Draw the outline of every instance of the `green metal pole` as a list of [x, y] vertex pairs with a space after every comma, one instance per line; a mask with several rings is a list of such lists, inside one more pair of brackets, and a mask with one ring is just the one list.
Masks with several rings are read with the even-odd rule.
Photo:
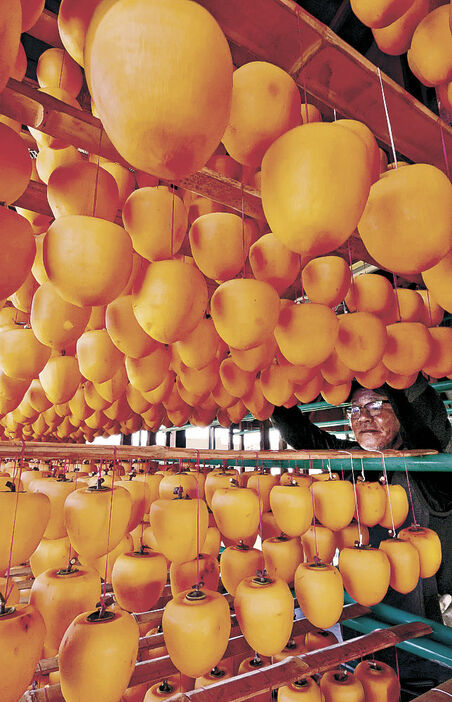
[[[371, 607], [373, 614], [384, 621], [393, 624], [409, 623], [419, 621], [429, 625], [432, 629], [431, 638], [450, 647], [452, 657], [452, 629], [440, 623], [434, 621], [391, 606], [383, 603]], [[344, 590], [344, 604], [355, 604], [355, 600]]]
[[433, 630], [430, 637], [435, 640], [450, 647], [452, 656], [452, 629], [446, 626], [423, 617], [412, 614], [385, 604], [379, 604], [371, 608], [374, 614], [386, 622], [393, 624], [408, 623], [419, 621], [429, 625]]
[[[452, 669], [452, 649], [448, 646], [425, 637], [419, 638], [405, 641], [397, 644], [400, 649], [430, 661], [439, 663]], [[364, 616], [356, 619], [350, 619], [342, 621], [342, 625], [360, 633], [366, 634], [379, 629], [389, 629], [391, 625], [369, 617]]]

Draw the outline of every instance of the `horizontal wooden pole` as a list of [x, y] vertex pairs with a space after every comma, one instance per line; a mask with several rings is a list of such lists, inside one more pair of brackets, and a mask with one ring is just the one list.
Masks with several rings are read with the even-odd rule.
[[447, 702], [448, 698], [452, 697], [452, 679], [450, 679], [443, 683], [438, 685], [434, 688], [418, 697], [415, 698], [414, 702]]
[[172, 448], [158, 446], [140, 447], [65, 443], [41, 442], [23, 442], [15, 440], [0, 441], [0, 457], [17, 458], [23, 454], [24, 458], [72, 459], [77, 460], [88, 459], [133, 460], [139, 458], [144, 458], [164, 461], [169, 460], [186, 459], [194, 461], [215, 460], [222, 461], [228, 459], [254, 459], [257, 463], [262, 460], [276, 461], [281, 460], [343, 459], [350, 458], [350, 453], [355, 458], [380, 458], [383, 454], [386, 458], [395, 457], [409, 457], [435, 455], [436, 451], [427, 449], [397, 451], [389, 449], [382, 452], [368, 451], [355, 449], [351, 451], [329, 450], [291, 450], [277, 451], [223, 450]]

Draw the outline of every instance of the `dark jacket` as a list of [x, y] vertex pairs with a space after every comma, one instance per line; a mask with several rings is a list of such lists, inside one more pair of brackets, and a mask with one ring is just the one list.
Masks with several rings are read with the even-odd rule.
[[[441, 594], [452, 593], [452, 493], [450, 473], [416, 473], [410, 475], [409, 480], [416, 520], [421, 525], [431, 528], [437, 532], [442, 543], [443, 561], [438, 573], [434, 577], [420, 580], [414, 591], [404, 596], [390, 588], [383, 602], [442, 623], [438, 599]], [[452, 453], [452, 431], [444, 405], [440, 397], [420, 374], [415, 383], [407, 390], [396, 390], [386, 385], [382, 387], [400, 422], [403, 448], [412, 449], [430, 448], [442, 452]], [[294, 449], [348, 449], [359, 448], [359, 443], [340, 439], [315, 426], [297, 407], [290, 408], [276, 407], [272, 417], [272, 423], [280, 432], [283, 439]], [[424, 681], [426, 690], [450, 677], [450, 670], [400, 651], [399, 658], [402, 679]], [[377, 548], [381, 540], [388, 538], [388, 532], [381, 527], [370, 528], [370, 543]], [[401, 484], [408, 493], [407, 479], [404, 472], [394, 472], [388, 476], [391, 483]], [[390, 651], [379, 653], [379, 657], [394, 667], [394, 653]], [[415, 521], [411, 506], [403, 529]], [[359, 386], [355, 384], [350, 394]]]
[[[411, 473], [410, 482], [416, 520], [423, 526], [430, 527], [439, 533], [443, 551], [443, 564], [435, 577], [421, 581], [414, 592], [403, 596], [391, 590], [386, 601], [392, 605], [438, 621], [442, 621], [438, 603], [438, 594], [452, 593], [452, 505], [452, 492], [449, 473], [425, 473]], [[383, 388], [400, 422], [404, 449], [428, 448], [443, 452], [451, 452], [451, 441], [452, 431], [444, 405], [440, 397], [420, 374], [415, 383], [407, 390], [397, 390], [385, 385]], [[294, 449], [348, 449], [359, 448], [357, 442], [342, 440], [312, 424], [308, 417], [297, 408], [275, 407], [271, 422], [280, 432], [284, 440]], [[378, 547], [381, 540], [388, 537], [387, 531], [378, 526], [371, 530], [371, 545]], [[401, 471], [389, 475], [390, 482], [401, 484], [408, 491], [406, 475]], [[410, 507], [410, 512], [403, 528], [415, 521]]]

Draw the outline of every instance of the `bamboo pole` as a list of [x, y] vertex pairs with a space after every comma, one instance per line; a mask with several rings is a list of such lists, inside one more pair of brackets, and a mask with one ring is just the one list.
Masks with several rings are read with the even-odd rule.
[[15, 440], [0, 441], [0, 457], [14, 458], [23, 456], [29, 458], [67, 459], [71, 457], [75, 460], [90, 459], [130, 460], [140, 458], [165, 461], [170, 460], [187, 459], [192, 461], [215, 460], [219, 462], [229, 459], [245, 459], [257, 461], [302, 460], [309, 461], [315, 459], [339, 459], [346, 460], [351, 454], [355, 458], [381, 458], [382, 453], [386, 459], [397, 458], [436, 455], [436, 450], [411, 450], [397, 451], [388, 449], [382, 452], [367, 451], [355, 449], [351, 451], [329, 450], [290, 450], [278, 451], [222, 450], [171, 448], [159, 446], [139, 447], [66, 443], [40, 442], [23, 442]]

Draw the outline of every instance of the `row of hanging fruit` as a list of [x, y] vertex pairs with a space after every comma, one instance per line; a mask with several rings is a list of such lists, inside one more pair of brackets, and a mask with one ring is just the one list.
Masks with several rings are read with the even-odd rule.
[[[140, 628], [128, 613], [147, 612], [157, 606], [169, 577], [172, 598], [166, 604], [162, 621], [164, 649], [154, 653], [168, 656], [179, 671], [192, 680], [204, 676], [223, 660], [231, 630], [229, 603], [218, 591], [219, 579], [232, 598], [238, 624], [248, 644], [261, 657], [292, 655], [290, 642], [294, 613], [293, 586], [302, 611], [315, 628], [327, 629], [341, 618], [345, 589], [360, 605], [371, 606], [382, 600], [389, 586], [405, 595], [415, 588], [419, 579], [432, 576], [441, 564], [441, 545], [435, 532], [416, 524], [397, 532], [408, 516], [408, 498], [403, 487], [362, 480], [353, 483], [328, 472], [312, 475], [296, 472], [275, 475], [258, 469], [240, 474], [237, 469], [150, 465], [128, 464], [77, 466], [9, 462], [2, 465], [0, 500], [0, 572], [7, 574], [0, 584], [4, 614], [0, 622], [24, 648], [19, 667], [12, 665], [5, 702], [14, 702], [30, 682], [39, 658], [59, 655], [59, 679], [66, 702], [89, 698], [87, 692], [96, 690], [96, 700], [118, 701], [126, 688], [137, 657], [138, 634], [148, 634], [150, 627], [145, 618]], [[10, 569], [29, 560], [34, 578], [29, 605], [19, 605], [19, 592], [10, 577]], [[391, 533], [377, 548], [369, 546], [369, 529], [379, 523]], [[105, 606], [105, 586], [101, 592], [101, 579], [112, 584], [116, 605]], [[93, 653], [104, 649], [107, 637], [112, 649], [104, 661]], [[0, 638], [9, 649], [8, 660], [15, 655], [7, 637]], [[87, 619], [100, 598], [101, 611]], [[339, 548], [338, 567], [331, 563]], [[262, 550], [255, 545], [258, 534], [262, 539]], [[7, 616], [10, 606], [16, 607], [16, 615]], [[29, 620], [28, 629], [20, 630], [24, 620]], [[300, 652], [307, 651], [304, 639]], [[225, 547], [219, 559], [221, 541]]]
[[[399, 389], [410, 385], [420, 370], [434, 378], [452, 375], [452, 329], [440, 326], [444, 309], [452, 311], [449, 280], [452, 261], [452, 187], [446, 175], [433, 165], [388, 163], [367, 126], [351, 119], [325, 123], [315, 107], [301, 104], [298, 87], [286, 71], [263, 61], [250, 62], [234, 71], [228, 44], [218, 24], [203, 7], [187, 0], [131, 3], [127, 0], [100, 6], [89, 21], [97, 3], [62, 1], [58, 20], [63, 49], [48, 49], [39, 58], [37, 73], [40, 89], [77, 108], [84, 68], [96, 115], [120, 154], [136, 172], [91, 153], [87, 160], [67, 141], [29, 127], [40, 152], [33, 162], [16, 123], [0, 117], [0, 234], [2, 248], [0, 298], [7, 301], [0, 313], [0, 425], [3, 438], [85, 441], [101, 435], [186, 424], [207, 426], [216, 418], [223, 427], [240, 421], [249, 412], [260, 421], [270, 417], [274, 406], [310, 402], [320, 394], [336, 405], [347, 398], [353, 376], [365, 387], [374, 388], [386, 382]], [[205, 165], [225, 175], [260, 187], [266, 222], [255, 220], [185, 190], [159, 185], [159, 179], [178, 180]], [[385, 269], [404, 276], [422, 275], [427, 290], [395, 289], [384, 276], [371, 274], [353, 278], [345, 259], [332, 253], [353, 236], [360, 236], [372, 257]], [[31, 177], [44, 182], [54, 219], [25, 210], [7, 208], [26, 190]], [[23, 78], [25, 67], [18, 39], [3, 46], [9, 75]], [[18, 0], [2, 11], [10, 32], [21, 7]], [[345, 300], [349, 314], [337, 308]]]

